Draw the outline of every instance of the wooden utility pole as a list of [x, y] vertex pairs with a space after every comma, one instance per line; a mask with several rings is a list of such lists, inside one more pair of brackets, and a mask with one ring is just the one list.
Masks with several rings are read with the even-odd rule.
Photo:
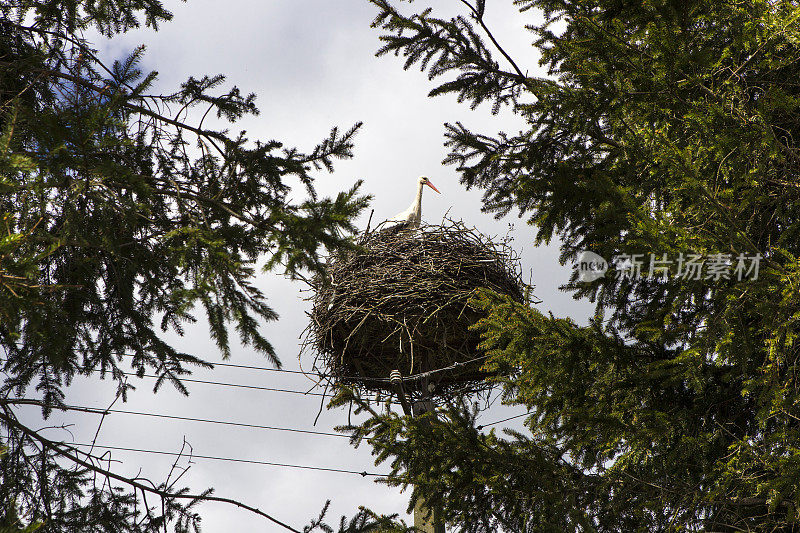
[[[441, 512], [437, 509], [429, 509], [425, 504], [424, 500], [420, 498], [416, 502], [414, 510], [414, 527], [422, 533], [445, 533], [445, 529], [441, 516]], [[425, 397], [418, 401], [414, 402], [413, 406], [409, 406], [408, 400], [405, 394], [402, 377], [398, 370], [395, 370], [390, 373], [390, 381], [393, 385], [396, 391], [403, 410], [406, 415], [411, 415], [415, 417], [428, 413], [432, 413], [434, 417], [436, 416], [434, 403]], [[425, 379], [422, 385], [423, 390], [428, 391], [428, 386], [427, 379]], [[426, 422], [430, 424], [430, 417]]]
[[[441, 513], [439, 509], [429, 509], [421, 498], [417, 500], [414, 510], [414, 527], [424, 533], [445, 533], [445, 529], [441, 517]], [[432, 401], [426, 400], [418, 401], [413, 404], [413, 415], [416, 417], [428, 413], [432, 413], [435, 418], [435, 407]], [[430, 423], [430, 419], [426, 422]]]

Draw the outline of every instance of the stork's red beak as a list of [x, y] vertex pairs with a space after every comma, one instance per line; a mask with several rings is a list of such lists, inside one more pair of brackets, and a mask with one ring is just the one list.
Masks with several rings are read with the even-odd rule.
[[435, 191], [440, 194], [441, 194], [439, 190], [428, 180], [427, 182], [426, 180], [426, 184], [430, 187]]

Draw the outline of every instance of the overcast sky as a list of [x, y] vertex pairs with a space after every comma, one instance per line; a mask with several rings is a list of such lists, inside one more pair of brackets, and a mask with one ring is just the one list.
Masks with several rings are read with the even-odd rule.
[[[148, 47], [143, 69], [159, 71], [158, 89], [169, 92], [189, 76], [223, 73], [245, 93], [256, 92], [261, 115], [244, 120], [240, 125], [253, 139], [274, 139], [309, 150], [335, 126], [345, 129], [362, 120], [365, 125], [356, 139], [354, 160], [338, 163], [334, 174], [319, 173], [318, 192], [329, 195], [350, 187], [358, 178], [365, 181], [364, 192], [374, 194], [374, 220], [383, 220], [406, 208], [414, 195], [417, 175], [427, 174], [443, 194], [427, 190], [423, 203], [423, 220], [436, 223], [446, 212], [489, 235], [505, 235], [513, 223], [514, 248], [521, 254], [525, 276], [531, 276], [541, 309], [585, 323], [590, 308], [587, 302], [577, 302], [557, 288], [569, 279], [569, 267], [558, 264], [556, 246], [534, 247], [532, 229], [513, 216], [498, 221], [481, 212], [481, 191], [464, 191], [453, 167], [444, 167], [443, 123], [461, 121], [471, 128], [493, 134], [501, 130], [515, 133], [521, 126], [517, 118], [508, 115], [492, 116], [486, 106], [473, 112], [452, 97], [427, 98], [431, 83], [418, 70], [402, 71], [402, 59], [373, 56], [379, 45], [378, 32], [369, 26], [376, 12], [365, 0], [313, 0], [229, 1], [191, 0], [187, 3], [166, 2], [176, 16], [157, 33], [147, 28], [96, 44], [107, 61], [123, 57], [141, 43]], [[186, 438], [195, 454], [371, 472], [387, 472], [386, 466], [374, 466], [367, 448], [355, 450], [342, 438], [117, 414], [106, 417], [97, 440], [103, 445], [177, 452]], [[330, 518], [353, 514], [361, 504], [383, 513], [405, 512], [409, 496], [357, 475], [196, 459], [180, 482], [198, 492], [212, 485], [217, 495], [242, 500], [300, 529], [319, 511], [326, 499], [333, 499]], [[315, 428], [313, 423], [320, 406], [320, 397], [188, 382], [190, 397], [183, 397], [168, 386], [153, 395], [151, 380], [144, 379], [126, 404], [116, 403], [116, 409], [329, 432], [347, 419], [347, 411], [323, 409]], [[306, 324], [303, 286], [274, 275], [260, 275], [258, 283], [282, 318], [263, 327], [287, 369], [298, 369], [299, 337]], [[525, 70], [538, 73], [538, 58], [523, 24], [535, 22], [536, 13], [518, 14], [509, 1], [489, 3], [487, 18], [497, 37]], [[314, 385], [302, 375], [219, 367], [211, 371], [195, 371], [194, 379], [303, 391]], [[252, 530], [271, 531], [277, 528], [255, 515], [228, 505], [207, 503], [201, 507], [206, 532]], [[111, 451], [112, 468], [119, 473], [163, 480], [174, 458], [134, 452]], [[71, 412], [54, 415], [45, 425], [71, 424], [68, 430], [48, 430], [50, 436], [78, 442], [90, 442], [100, 417]], [[67, 403], [105, 408], [114, 397], [111, 383], [81, 378], [68, 391]], [[222, 359], [203, 328], [194, 328], [175, 342], [179, 348], [214, 362]], [[230, 363], [268, 367], [267, 362], [246, 348], [234, 347]], [[523, 411], [494, 404], [481, 419], [490, 422]], [[462, 6], [458, 0], [439, 0], [442, 15], [458, 12]], [[25, 413], [29, 421], [36, 411], [28, 408]], [[410, 6], [420, 10], [424, 3], [416, 2]]]

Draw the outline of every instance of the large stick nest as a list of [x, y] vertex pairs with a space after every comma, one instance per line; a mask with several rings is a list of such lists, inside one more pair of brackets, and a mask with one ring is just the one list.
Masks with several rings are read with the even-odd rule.
[[357, 241], [358, 249], [342, 252], [329, 258], [326, 277], [313, 280], [313, 308], [305, 343], [316, 355], [315, 366], [332, 379], [371, 390], [392, 389], [388, 379], [391, 371], [399, 370], [404, 377], [404, 388], [409, 392], [424, 390], [444, 394], [456, 387], [479, 389], [487, 376], [481, 369], [483, 358], [478, 349], [480, 335], [469, 328], [485, 315], [470, 303], [478, 290], [486, 288], [524, 302], [525, 286], [521, 279], [519, 261], [505, 242], [498, 243], [459, 222], [447, 220], [440, 226], [424, 226], [415, 230], [386, 229], [365, 234]]

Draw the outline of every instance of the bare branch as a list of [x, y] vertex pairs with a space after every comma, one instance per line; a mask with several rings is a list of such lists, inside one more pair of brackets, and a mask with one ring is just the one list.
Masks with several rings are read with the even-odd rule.
[[[163, 499], [185, 499], [199, 501], [212, 501], [230, 504], [247, 510], [265, 518], [287, 530], [297, 533], [301, 532], [268, 514], [256, 508], [229, 498], [213, 496], [206, 494], [177, 494], [149, 486], [95, 465], [91, 462], [82, 459], [74, 454], [85, 453], [73, 447], [47, 439], [19, 422], [13, 414], [4, 406], [3, 409], [4, 413], [0, 414], [0, 420], [17, 429], [30, 439], [53, 451], [57, 454], [74, 463], [104, 476], [121, 482], [141, 491], [156, 495]], [[89, 458], [94, 457], [86, 453]]]

